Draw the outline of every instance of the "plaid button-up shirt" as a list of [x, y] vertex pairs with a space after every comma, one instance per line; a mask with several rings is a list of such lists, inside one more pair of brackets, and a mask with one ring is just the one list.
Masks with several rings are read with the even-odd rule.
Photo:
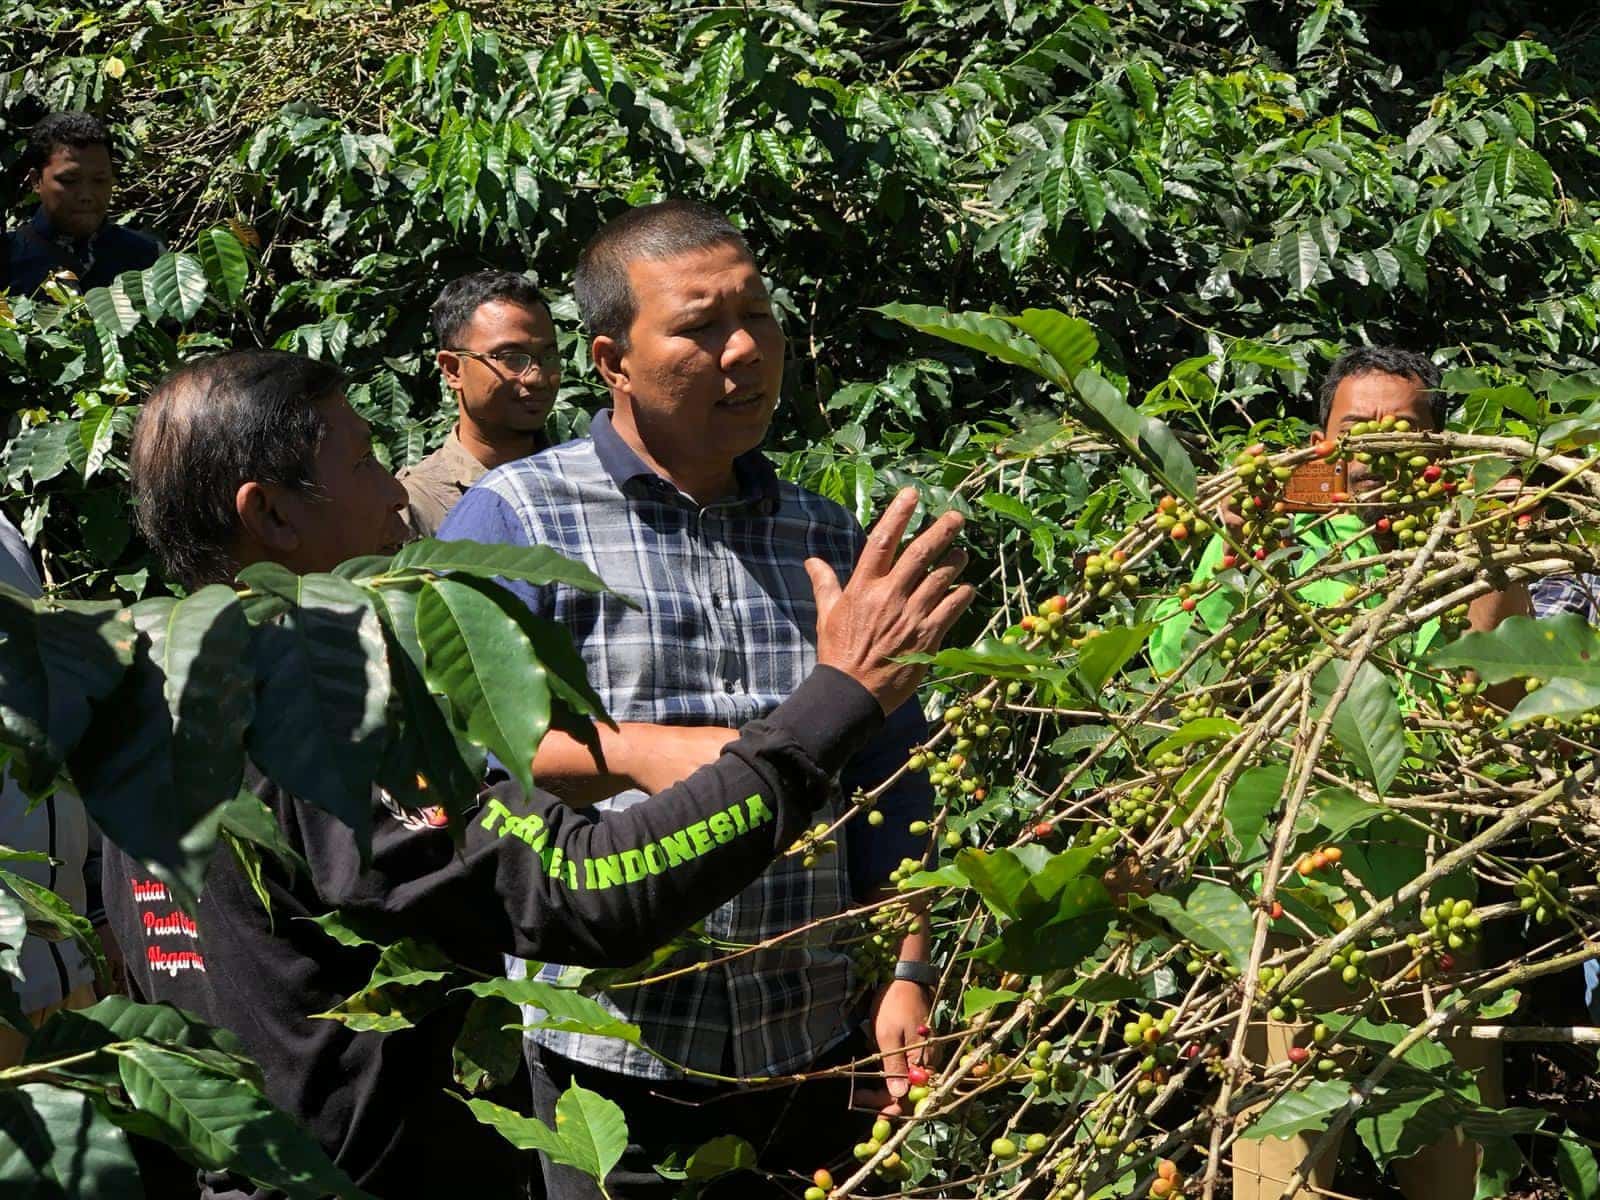
[[[770, 711], [799, 685], [815, 664], [815, 607], [804, 559], [819, 556], [847, 577], [865, 540], [859, 526], [842, 507], [779, 479], [759, 451], [737, 461], [740, 493], [703, 506], [657, 475], [621, 440], [604, 412], [592, 423], [591, 436], [492, 471], [466, 493], [441, 530], [442, 537], [551, 547], [590, 566], [611, 588], [641, 605], [632, 610], [614, 596], [507, 581], [535, 613], [563, 622], [573, 634], [596, 690], [615, 719], [671, 724], [739, 726]], [[836, 924], [668, 981], [601, 997], [608, 1008], [642, 1028], [644, 1042], [666, 1058], [698, 1070], [759, 1076], [805, 1068], [845, 1037], [860, 994]], [[704, 933], [721, 946], [746, 947], [844, 910], [885, 878], [904, 855], [920, 856], [924, 839], [910, 837], [908, 824], [927, 815], [932, 801], [923, 776], [909, 776], [879, 802], [887, 820], [876, 829], [854, 821], [840, 831], [840, 849], [807, 870], [797, 857], [782, 858], [744, 892], [706, 917]], [[885, 778], [927, 734], [920, 712], [907, 704], [843, 778], [844, 789], [817, 818], [836, 815], [850, 790]], [[536, 1040], [565, 1057], [629, 1075], [665, 1079], [678, 1074], [658, 1059], [619, 1040], [538, 1030]], [[711, 947], [693, 947], [672, 958], [671, 967], [719, 957]], [[623, 808], [645, 797], [628, 791], [599, 807]], [[554, 979], [563, 968], [551, 965], [540, 974]]]
[[1532, 607], [1536, 616], [1543, 617], [1568, 612], [1582, 616], [1592, 624], [1600, 620], [1600, 575], [1558, 575], [1542, 577], [1529, 585]]

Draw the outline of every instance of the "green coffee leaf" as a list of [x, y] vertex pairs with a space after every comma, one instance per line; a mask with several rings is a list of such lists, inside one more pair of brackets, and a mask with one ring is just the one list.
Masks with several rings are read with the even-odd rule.
[[556, 1162], [572, 1167], [594, 1179], [602, 1182], [621, 1157], [627, 1145], [627, 1127], [621, 1110], [615, 1103], [574, 1083], [557, 1101], [555, 1129], [485, 1100], [465, 1101], [479, 1121], [488, 1124], [519, 1149], [540, 1150]]
[[243, 295], [249, 272], [249, 263], [243, 244], [226, 228], [217, 228], [202, 232], [197, 242], [197, 251], [202, 268], [212, 291], [229, 307], [237, 306]]
[[1026, 369], [1045, 378], [1062, 382], [1069, 377], [1059, 374], [1054, 360], [1047, 360], [1034, 340], [1018, 332], [1003, 318], [980, 313], [955, 313], [923, 305], [894, 303], [879, 307], [876, 311], [926, 334], [932, 335]]
[[142, 1041], [117, 1044], [121, 1083], [140, 1118], [139, 1131], [168, 1142], [210, 1169], [236, 1171], [259, 1183], [282, 1191], [293, 1200], [320, 1200], [330, 1193], [343, 1197], [364, 1196], [328, 1158], [323, 1150], [293, 1119], [276, 1110], [254, 1086], [188, 1054]]
[[1448, 644], [1436, 648], [1427, 656], [1436, 666], [1472, 668], [1490, 685], [1514, 678], [1564, 679], [1600, 687], [1600, 633], [1577, 614], [1564, 613], [1542, 618], [1511, 616], [1490, 631], [1469, 633]]
[[498, 997], [519, 1005], [535, 1007], [543, 1011], [543, 1016], [529, 1021], [523, 1029], [545, 1029], [617, 1039], [636, 1046], [641, 1045], [641, 1032], [639, 1027], [614, 1015], [593, 998], [571, 989], [544, 980], [524, 979], [494, 979], [470, 984], [466, 990], [479, 997]]
[[156, 302], [150, 306], [186, 325], [198, 314], [208, 294], [207, 275], [199, 259], [185, 253], [168, 253], [160, 256], [154, 264], [142, 273], [147, 302], [152, 299]]
[[97, 1200], [143, 1200], [145, 1195], [138, 1166], [125, 1133], [103, 1114], [89, 1093], [43, 1083], [30, 1083], [0, 1092], [0, 1190], [11, 1200], [68, 1200], [75, 1197], [93, 1197]]
[[1071, 379], [1090, 363], [1098, 351], [1098, 340], [1091, 325], [1087, 322], [1053, 310], [1027, 309], [1018, 317], [1006, 318], [1010, 323], [1029, 336], [1051, 356], [1057, 369], [1056, 379]]
[[416, 633], [424, 654], [424, 672], [431, 689], [447, 698], [453, 726], [460, 735], [492, 752], [525, 790], [532, 791], [531, 762], [550, 721], [550, 692], [546, 671], [511, 605], [521, 604], [495, 585], [471, 579], [433, 578], [423, 590], [416, 607]]
[[287, 792], [326, 810], [351, 828], [364, 856], [368, 849], [372, 811], [371, 785], [382, 757], [385, 720], [391, 686], [382, 627], [366, 591], [333, 575], [306, 575], [288, 585], [291, 605], [279, 620], [256, 627], [253, 649], [258, 679], [257, 710], [273, 717], [252, 723], [247, 747], [254, 762]]
[[1254, 918], [1247, 902], [1231, 889], [1208, 881], [1198, 882], [1182, 901], [1170, 894], [1158, 893], [1148, 897], [1149, 907], [1185, 939], [1204, 949], [1221, 953], [1230, 964], [1241, 970], [1247, 965], [1254, 936]]
[[1241, 773], [1230, 788], [1223, 809], [1225, 834], [1231, 851], [1240, 861], [1248, 861], [1266, 852], [1262, 837], [1268, 816], [1281, 805], [1289, 768], [1283, 764], [1271, 764], [1249, 769]]
[[198, 810], [236, 798], [245, 768], [244, 735], [254, 713], [254, 676], [250, 669], [251, 628], [231, 587], [210, 585], [175, 603], [167, 613], [160, 662], [164, 677], [164, 692], [172, 717], [173, 781]]
[[[1332, 724], [1333, 735], [1352, 764], [1380, 795], [1385, 794], [1398, 772], [1406, 754], [1404, 725], [1393, 688], [1387, 676], [1369, 660], [1360, 665], [1354, 684], [1336, 711]], [[1314, 690], [1324, 707], [1331, 697], [1348, 666], [1331, 662], [1314, 680]]]
[[1350, 1099], [1350, 1087], [1341, 1081], [1317, 1080], [1304, 1087], [1284, 1092], [1258, 1114], [1240, 1136], [1251, 1141], [1269, 1137], [1287, 1138], [1296, 1134], [1324, 1129], [1329, 1118]]
[[1597, 1200], [1600, 1196], [1600, 1166], [1592, 1149], [1587, 1145], [1572, 1138], [1562, 1138], [1557, 1141], [1555, 1150], [1557, 1169], [1562, 1184], [1571, 1200]]
[[518, 1026], [520, 1016], [515, 1006], [498, 997], [477, 997], [469, 1005], [452, 1049], [453, 1077], [470, 1093], [477, 1093], [503, 1085], [514, 1079], [523, 1060], [523, 1038]]
[[410, 570], [440, 574], [453, 573], [478, 577], [519, 580], [536, 586], [559, 585], [591, 592], [610, 592], [601, 579], [586, 565], [565, 557], [546, 546], [519, 546], [458, 540], [421, 539], [408, 545], [396, 554], [390, 564], [390, 572]]
[[685, 1173], [687, 1178], [694, 1180], [709, 1180], [735, 1171], [753, 1169], [757, 1166], [758, 1156], [755, 1147], [743, 1138], [733, 1135], [724, 1135], [705, 1142], [693, 1151], [686, 1164]]

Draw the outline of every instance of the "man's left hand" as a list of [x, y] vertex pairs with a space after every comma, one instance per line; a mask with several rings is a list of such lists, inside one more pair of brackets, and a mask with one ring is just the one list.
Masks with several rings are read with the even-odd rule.
[[884, 1087], [857, 1091], [857, 1104], [877, 1106], [885, 1115], [906, 1115], [912, 1106], [902, 1104], [909, 1086], [907, 1075], [909, 1066], [923, 1066], [927, 1064], [926, 1036], [917, 1031], [927, 1025], [930, 1012], [929, 996], [922, 985], [906, 980], [893, 980], [879, 990], [872, 1009], [873, 1034], [877, 1049], [881, 1055]]

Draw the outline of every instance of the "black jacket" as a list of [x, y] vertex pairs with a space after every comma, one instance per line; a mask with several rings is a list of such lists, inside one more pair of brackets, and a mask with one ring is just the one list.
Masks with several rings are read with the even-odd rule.
[[[806, 829], [808, 815], [826, 799], [827, 781], [878, 728], [883, 716], [871, 694], [842, 673], [823, 667], [767, 719], [750, 723], [719, 760], [682, 783], [622, 812], [575, 811], [542, 791], [528, 798], [505, 782], [483, 792], [459, 852], [445, 829], [391, 811], [376, 796], [372, 858], [363, 870], [347, 826], [265, 782], [257, 789], [311, 870], [294, 878], [272, 861], [263, 865], [272, 911], [266, 912], [232, 854], [220, 850], [209, 869], [197, 919], [184, 919], [160, 882], [109, 843], [103, 862], [108, 916], [126, 957], [135, 999], [173, 1004], [238, 1035], [264, 1072], [269, 1098], [300, 1120], [358, 1185], [382, 1198], [449, 1194], [468, 1181], [484, 1195], [511, 1194], [492, 1182], [526, 1175], [517, 1151], [446, 1094], [455, 1021], [437, 1017], [389, 1034], [353, 1033], [337, 1021], [309, 1020], [365, 986], [373, 964], [372, 951], [342, 947], [306, 919], [338, 909], [393, 935], [431, 939], [460, 963], [498, 974], [502, 954], [595, 966], [630, 964], [741, 890]], [[236, 1180], [212, 1177], [201, 1194], [218, 1198], [262, 1195]]]

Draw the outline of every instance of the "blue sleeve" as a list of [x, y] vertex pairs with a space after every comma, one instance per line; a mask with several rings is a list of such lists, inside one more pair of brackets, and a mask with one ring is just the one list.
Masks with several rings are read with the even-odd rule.
[[[465, 540], [483, 543], [528, 546], [537, 544], [511, 504], [495, 491], [480, 485], [469, 488], [447, 515], [436, 536], [440, 541]], [[524, 602], [535, 615], [549, 617], [553, 602], [550, 590], [523, 581], [499, 579], [500, 583]]]
[[[927, 836], [910, 834], [911, 822], [931, 819], [933, 795], [925, 773], [907, 773], [877, 801], [885, 820], [875, 827], [858, 818], [850, 823], [846, 847], [852, 890], [859, 903], [883, 886], [905, 857], [921, 859], [927, 847]], [[927, 721], [914, 698], [889, 715], [881, 731], [850, 763], [841, 774], [841, 787], [846, 799], [859, 789], [870, 789], [892, 775], [928, 737]]]

